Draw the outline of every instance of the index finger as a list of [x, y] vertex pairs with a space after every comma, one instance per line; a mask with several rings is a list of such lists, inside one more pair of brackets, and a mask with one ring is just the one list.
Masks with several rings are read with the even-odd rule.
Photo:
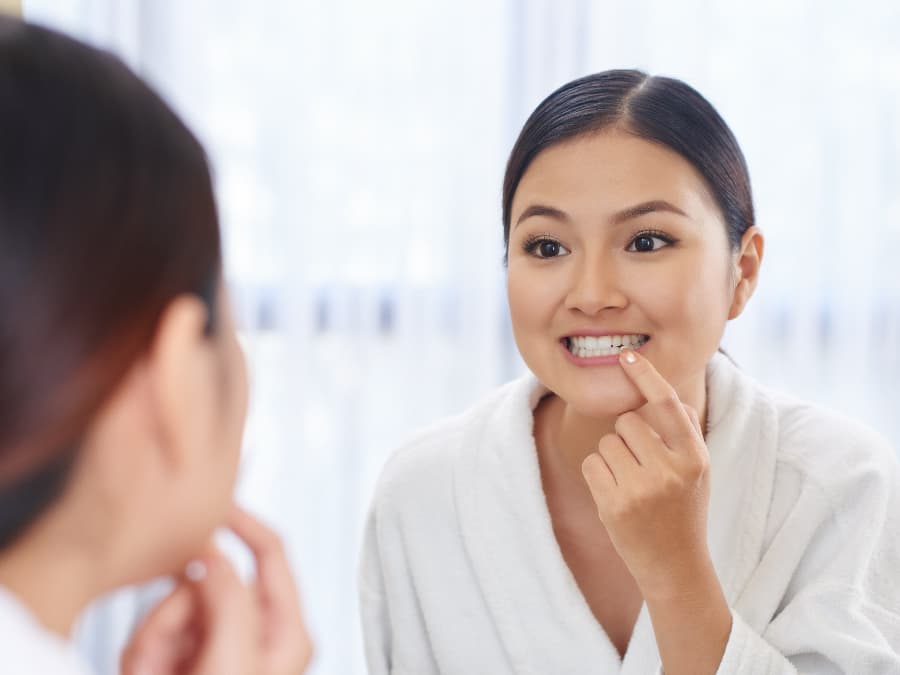
[[648, 359], [632, 350], [623, 350], [620, 354], [620, 363], [624, 371], [654, 411], [654, 429], [671, 449], [676, 449], [683, 440], [696, 438], [696, 430], [676, 391], [656, 369]]
[[229, 517], [228, 526], [250, 549], [256, 561], [257, 587], [261, 599], [268, 608], [286, 608], [299, 611], [299, 600], [295, 583], [284, 550], [280, 537], [269, 527], [240, 507], [235, 505]]

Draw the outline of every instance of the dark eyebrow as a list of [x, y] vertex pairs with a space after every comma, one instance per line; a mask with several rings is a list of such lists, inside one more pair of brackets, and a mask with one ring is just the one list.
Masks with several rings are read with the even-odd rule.
[[612, 221], [615, 225], [647, 214], [661, 211], [668, 212], [683, 216], [688, 217], [686, 213], [672, 204], [664, 200], [653, 200], [636, 205], [623, 210], [614, 215]]
[[569, 216], [564, 212], [553, 207], [539, 204], [533, 204], [526, 208], [519, 217], [515, 224], [516, 226], [524, 220], [530, 217], [539, 216], [543, 216], [548, 217], [565, 222], [569, 222]]
[[[632, 219], [655, 212], [667, 212], [688, 217], [683, 210], [664, 200], [651, 200], [625, 209], [615, 214], [612, 219], [612, 224], [619, 224]], [[570, 222], [570, 218], [565, 212], [550, 206], [539, 204], [533, 204], [526, 208], [515, 222], [516, 226], [524, 220], [530, 217], [539, 216], [549, 217], [565, 223]]]

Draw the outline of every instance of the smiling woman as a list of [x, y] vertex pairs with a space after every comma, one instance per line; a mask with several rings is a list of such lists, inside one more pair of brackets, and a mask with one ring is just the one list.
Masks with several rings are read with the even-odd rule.
[[504, 181], [503, 218], [510, 313], [517, 346], [531, 372], [458, 417], [431, 428], [398, 451], [385, 467], [371, 511], [361, 570], [362, 605], [368, 660], [373, 673], [646, 673], [662, 667], [668, 675], [714, 673], [886, 673], [900, 670], [900, 587], [891, 576], [900, 564], [900, 480], [896, 458], [884, 439], [840, 415], [767, 391], [717, 351], [727, 323], [740, 316], [757, 287], [764, 241], [755, 221], [747, 167], [733, 135], [711, 104], [685, 83], [632, 71], [609, 71], [571, 82], [550, 95], [528, 119], [512, 151]]

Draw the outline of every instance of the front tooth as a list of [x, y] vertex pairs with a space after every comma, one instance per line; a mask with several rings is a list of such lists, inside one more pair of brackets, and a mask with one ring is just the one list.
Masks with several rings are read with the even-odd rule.
[[616, 336], [612, 336], [611, 340], [612, 342], [612, 346], [618, 346], [622, 344], [622, 336], [620, 335], [614, 335]]
[[611, 348], [612, 344], [611, 336], [605, 336], [598, 338], [598, 348], [602, 350], [608, 350]]
[[597, 341], [595, 337], [589, 336], [584, 337], [584, 343], [585, 349], [592, 351], [597, 348]]

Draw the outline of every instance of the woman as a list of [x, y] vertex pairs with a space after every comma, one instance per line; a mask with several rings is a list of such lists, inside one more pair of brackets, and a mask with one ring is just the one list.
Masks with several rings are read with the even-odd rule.
[[[54, 32], [0, 17], [0, 421], [0, 671], [12, 675], [88, 673], [67, 639], [78, 614], [94, 599], [119, 587], [170, 574], [177, 578], [173, 592], [152, 611], [134, 637], [122, 662], [125, 674], [298, 675], [310, 657], [291, 574], [275, 534], [231, 503], [248, 395], [245, 368], [221, 279], [220, 236], [207, 162], [202, 147], [162, 100], [116, 59]], [[214, 529], [229, 526], [256, 555], [257, 580], [244, 584], [211, 542]]]
[[728, 127], [702, 95], [680, 81], [629, 71], [609, 71], [568, 83], [542, 102], [527, 121], [511, 153], [504, 182], [503, 213], [509, 303], [516, 343], [532, 374], [506, 386], [467, 412], [424, 432], [394, 455], [383, 471], [370, 514], [361, 569], [363, 623], [371, 675], [417, 673], [647, 673], [662, 668], [667, 675], [715, 673], [900, 673], [900, 485], [896, 457], [882, 438], [852, 421], [764, 389], [717, 351], [726, 323], [742, 313], [758, 281], [764, 239], [755, 225], [746, 161]]

